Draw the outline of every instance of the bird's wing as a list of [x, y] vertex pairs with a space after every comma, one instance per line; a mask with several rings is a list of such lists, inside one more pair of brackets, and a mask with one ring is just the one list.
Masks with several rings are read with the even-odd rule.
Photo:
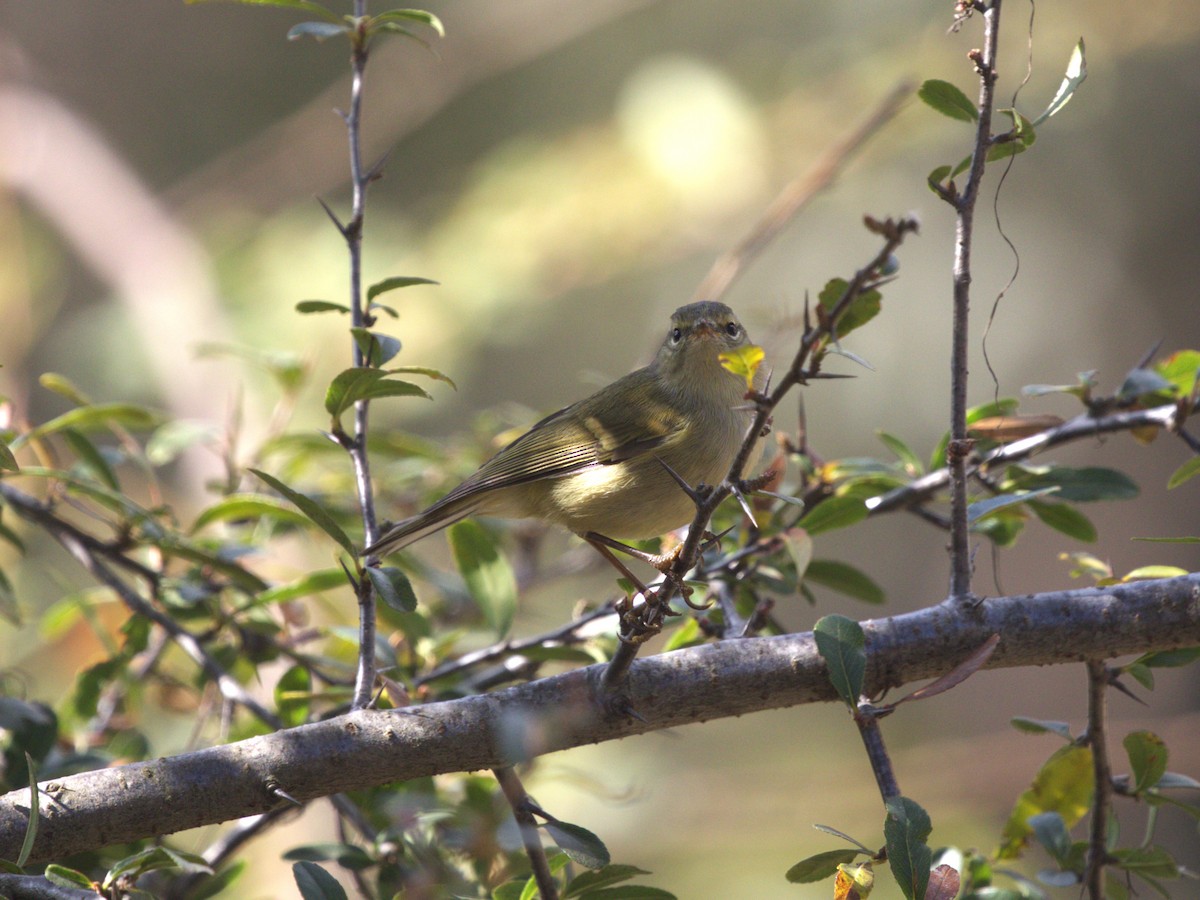
[[[668, 443], [685, 429], [686, 421], [642, 369], [625, 377], [592, 397], [550, 415], [500, 451], [444, 499], [542, 479], [564, 477], [598, 466], [621, 462], [652, 451]], [[632, 394], [641, 400], [633, 410], [607, 401], [610, 392], [626, 398]]]

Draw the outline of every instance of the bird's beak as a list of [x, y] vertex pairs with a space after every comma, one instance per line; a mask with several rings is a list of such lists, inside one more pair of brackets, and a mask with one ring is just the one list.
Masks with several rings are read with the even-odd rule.
[[698, 337], [711, 337], [716, 336], [717, 330], [712, 323], [703, 320], [694, 325], [694, 334]]

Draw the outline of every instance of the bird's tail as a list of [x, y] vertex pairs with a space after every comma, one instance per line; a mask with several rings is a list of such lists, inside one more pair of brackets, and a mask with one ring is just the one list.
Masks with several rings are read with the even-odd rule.
[[362, 556], [381, 557], [405, 547], [425, 537], [474, 514], [479, 504], [475, 499], [462, 500], [456, 499], [448, 503], [437, 503], [420, 513], [393, 525], [375, 542], [363, 550]]

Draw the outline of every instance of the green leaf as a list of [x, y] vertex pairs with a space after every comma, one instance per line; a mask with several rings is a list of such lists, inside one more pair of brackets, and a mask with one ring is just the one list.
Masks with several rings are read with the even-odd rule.
[[313, 299], [301, 301], [296, 304], [295, 308], [298, 313], [305, 314], [311, 314], [325, 312], [336, 312], [347, 314], [351, 312], [350, 308], [346, 305], [329, 301]]
[[1059, 393], [1069, 394], [1081, 398], [1087, 396], [1094, 386], [1094, 381], [1090, 380], [1095, 373], [1081, 373], [1087, 379], [1081, 378], [1081, 382], [1074, 384], [1030, 384], [1022, 387], [1021, 392], [1025, 397], [1039, 397]]
[[444, 26], [438, 17], [428, 11], [413, 9], [396, 9], [383, 12], [374, 17], [372, 21], [378, 23], [404, 21], [411, 21], [428, 26], [441, 37], [445, 36]]
[[1098, 534], [1095, 527], [1090, 520], [1072, 506], [1064, 503], [1047, 503], [1035, 500], [1029, 502], [1028, 506], [1043, 523], [1068, 536], [1084, 542], [1096, 542]]
[[1190, 647], [1163, 651], [1152, 651], [1138, 658], [1135, 662], [1154, 668], [1169, 668], [1187, 666], [1200, 659], [1200, 647]]
[[530, 876], [523, 880], [517, 879], [511, 880], [502, 884], [491, 892], [490, 900], [525, 900], [524, 889], [529, 883], [535, 880]]
[[1019, 507], [1008, 507], [996, 511], [972, 524], [969, 528], [972, 532], [986, 537], [998, 547], [1008, 547], [1013, 545], [1023, 530], [1028, 516], [1024, 509]]
[[[859, 293], [835, 324], [834, 331], [837, 337], [841, 338], [870, 321], [880, 312], [882, 294], [877, 290], [872, 289]], [[832, 278], [824, 287], [819, 295], [819, 303], [827, 312], [832, 313], [849, 288], [849, 283], [843, 278]]]
[[19, 466], [12, 451], [6, 441], [0, 438], [0, 470], [19, 471]]
[[59, 373], [47, 372], [39, 376], [38, 381], [41, 386], [58, 394], [65, 397], [77, 406], [86, 406], [91, 404], [92, 400], [66, 376]]
[[258, 593], [252, 604], [256, 606], [287, 602], [346, 585], [346, 576], [341, 568], [327, 568], [310, 572], [290, 582], [269, 588]]
[[346, 892], [332, 875], [314, 862], [302, 861], [294, 864], [292, 868], [293, 875], [303, 900], [348, 900]]
[[389, 607], [400, 612], [413, 612], [417, 605], [417, 599], [411, 583], [407, 575], [397, 567], [382, 567], [368, 566], [365, 571], [380, 599]]
[[335, 861], [342, 867], [356, 871], [363, 871], [376, 863], [363, 848], [350, 844], [338, 842], [326, 842], [300, 846], [287, 851], [282, 857], [289, 861]]
[[290, 28], [286, 36], [288, 40], [295, 40], [308, 36], [320, 41], [335, 37], [351, 33], [351, 26], [344, 23], [322, 22], [307, 21], [299, 23]]
[[450, 385], [453, 389], [457, 390], [456, 384], [447, 376], [439, 370], [427, 367], [413, 366], [402, 366], [392, 368], [388, 371], [393, 374], [418, 374]]
[[917, 802], [903, 797], [896, 797], [886, 800], [887, 815], [884, 825], [885, 841], [890, 869], [907, 900], [924, 900], [932, 861], [932, 853], [926, 842], [932, 828], [929, 816]]
[[367, 400], [390, 396], [417, 396], [432, 399], [428, 393], [417, 385], [387, 378], [392, 373], [388, 370], [366, 367], [352, 367], [338, 374], [330, 384], [326, 392], [325, 407], [336, 423], [342, 414], [360, 400]]
[[1194, 456], [1173, 472], [1168, 481], [1167, 488], [1172, 489], [1178, 487], [1192, 478], [1200, 474], [1200, 456]]
[[50, 883], [56, 886], [70, 888], [75, 887], [87, 890], [94, 890], [94, 883], [83, 873], [54, 863], [47, 865], [43, 875]]
[[[384, 293], [403, 288], [416, 285], [436, 285], [440, 282], [429, 279], [417, 277], [405, 277], [397, 276], [388, 278], [370, 285], [367, 291], [367, 299], [368, 303]], [[387, 14], [382, 14], [379, 18]]]
[[708, 638], [701, 630], [697, 619], [688, 616], [684, 622], [672, 631], [663, 648], [663, 652], [668, 652], [674, 650], [707, 642]]
[[339, 544], [352, 556], [357, 556], [357, 552], [346, 533], [327, 510], [316, 501], [294, 490], [273, 476], [251, 467], [250, 471], [298, 507], [311, 522], [316, 525]]
[[1143, 878], [1175, 878], [1181, 875], [1180, 867], [1168, 851], [1160, 847], [1150, 846], [1116, 850], [1111, 853], [1115, 860], [1114, 865], [1118, 868], [1138, 875]]
[[992, 162], [1022, 153], [1034, 144], [1036, 140], [1036, 132], [1034, 127], [1028, 119], [1012, 110], [1006, 109], [997, 111], [1007, 114], [1013, 121], [1013, 126], [1007, 140], [992, 144], [987, 152], [986, 161]]
[[508, 562], [486, 530], [475, 521], [466, 520], [452, 524], [448, 530], [448, 538], [456, 564], [466, 583], [468, 590], [490, 626], [501, 639], [508, 633], [515, 612], [517, 593], [516, 581]]
[[797, 579], [803, 579], [804, 575], [812, 561], [814, 547], [812, 539], [802, 528], [792, 528], [780, 534], [786, 549], [795, 567]]
[[852, 525], [867, 518], [868, 510], [863, 500], [852, 496], [833, 496], [812, 507], [798, 522], [798, 527], [804, 528], [811, 536], [827, 531]]
[[1058, 466], [1011, 466], [1007, 473], [1008, 482], [1014, 487], [1031, 491], [1049, 487], [1058, 487], [1057, 499], [1074, 502], [1091, 502], [1105, 500], [1121, 500], [1135, 498], [1140, 492], [1135, 482], [1122, 472], [1102, 467], [1073, 468]]
[[924, 473], [924, 467], [921, 461], [917, 456], [901, 439], [882, 430], [877, 430], [876, 435], [899, 460], [904, 465], [905, 472], [916, 477]]
[[275, 686], [274, 695], [277, 712], [285, 727], [295, 727], [306, 723], [311, 710], [312, 682], [310, 673], [304, 666], [296, 665], [285, 671]]
[[969, 504], [967, 510], [968, 523], [972, 523], [997, 510], [1025, 503], [1029, 500], [1059, 490], [1056, 486], [1030, 491], [1023, 491], [1019, 493], [1007, 493], [991, 497]]
[[1058, 735], [1069, 742], [1074, 739], [1068, 723], [1059, 721], [1037, 720], [1024, 717], [1013, 717], [1009, 722], [1019, 731], [1030, 734], [1051, 733]]
[[1200, 351], [1192, 350], [1181, 350], [1173, 353], [1164, 360], [1154, 365], [1153, 369], [1170, 382], [1175, 388], [1174, 393], [1178, 396], [1189, 397], [1193, 395], [1200, 372]]
[[378, 368], [396, 356], [401, 351], [401, 343], [399, 339], [391, 336], [373, 332], [365, 328], [351, 328], [350, 330], [355, 342], [363, 356], [366, 365]]
[[588, 892], [610, 887], [640, 875], [651, 874], [647, 871], [634, 866], [622, 864], [611, 864], [602, 868], [584, 871], [570, 880], [565, 887], [562, 895], [565, 900], [572, 897], [581, 896]]
[[882, 604], [885, 600], [884, 591], [864, 573], [849, 564], [831, 560], [813, 560], [808, 566], [804, 578], [808, 580], [837, 591], [867, 603]]
[[1003, 841], [998, 853], [999, 859], [1016, 859], [1032, 832], [1029, 820], [1040, 813], [1055, 812], [1062, 817], [1068, 828], [1073, 827], [1090, 807], [1093, 793], [1092, 770], [1092, 753], [1089, 747], [1071, 744], [1056, 751], [1039, 770], [1031, 786], [1018, 799], [1003, 830]]
[[969, 122], [978, 120], [978, 111], [974, 103], [956, 86], [943, 80], [931, 79], [925, 81], [918, 90], [918, 97], [933, 109], [953, 119]]
[[848, 707], [855, 709], [862, 694], [866, 666], [865, 637], [859, 623], [840, 615], [828, 615], [819, 620], [814, 627], [814, 638], [819, 652], [826, 664], [830, 680], [839, 696]]
[[1129, 758], [1133, 777], [1132, 791], [1136, 794], [1140, 794], [1157, 784], [1167, 770], [1168, 752], [1166, 745], [1160, 737], [1150, 731], [1137, 731], [1129, 734], [1122, 741]]
[[611, 861], [610, 853], [600, 838], [590, 831], [575, 824], [554, 820], [542, 823], [542, 827], [558, 847], [573, 861], [590, 869], [600, 869], [608, 865]]
[[787, 881], [793, 883], [811, 883], [821, 881], [836, 875], [838, 865], [852, 863], [858, 855], [859, 851], [847, 848], [827, 851], [813, 855], [798, 862], [789, 868], [785, 876]]
[[927, 183], [931, 190], [938, 194], [937, 188], [943, 184], [951, 173], [952, 167], [949, 165], [943, 165], [937, 167], [931, 171], [927, 177]]
[[134, 880], [141, 875], [153, 871], [167, 869], [178, 869], [188, 874], [197, 873], [212, 874], [212, 870], [203, 858], [196, 854], [171, 849], [164, 846], [148, 848], [126, 857], [112, 865], [106, 874], [101, 886], [106, 891], [123, 878]]
[[1073, 97], [1074, 93], [1087, 77], [1087, 70], [1084, 39], [1081, 37], [1073, 50], [1068, 62], [1064, 78], [1057, 91], [1045, 111], [1034, 120], [1034, 125], [1039, 125], [1044, 121], [1061, 111]]
[[107, 403], [81, 407], [66, 412], [20, 436], [12, 442], [14, 446], [67, 429], [86, 431], [105, 428], [110, 429], [115, 426], [137, 429], [151, 429], [161, 422], [162, 416], [141, 406], [127, 403]]
[[226, 497], [201, 512], [191, 528], [193, 534], [213, 522], [262, 518], [270, 518], [297, 524], [306, 524], [308, 519], [280, 500], [266, 495], [246, 493], [237, 493]]
[[101, 452], [85, 435], [73, 428], [67, 428], [62, 430], [62, 436], [70, 448], [75, 452], [83, 466], [91, 476], [114, 491], [120, 491], [120, 485], [115, 473]]

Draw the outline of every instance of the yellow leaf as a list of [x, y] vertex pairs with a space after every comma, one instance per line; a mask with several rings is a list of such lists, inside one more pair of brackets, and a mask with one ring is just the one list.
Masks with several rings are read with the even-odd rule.
[[1149, 425], [1131, 429], [1130, 433], [1140, 444], [1147, 445], [1153, 442], [1158, 435], [1160, 430], [1159, 426]]
[[1034, 831], [1027, 821], [1039, 813], [1054, 812], [1060, 814], [1068, 830], [1077, 823], [1090, 807], [1093, 793], [1092, 770], [1092, 750], [1088, 747], [1071, 744], [1058, 750], [1044, 764], [1031, 785], [1019, 798], [1003, 830], [1003, 843], [997, 854], [1000, 859], [1015, 859]]
[[721, 363], [728, 371], [745, 379], [747, 386], [747, 390], [754, 390], [754, 376], [765, 355], [764, 351], [760, 346], [749, 344], [730, 351], [721, 353], [718, 358]]
[[871, 863], [868, 861], [860, 864], [838, 864], [835, 879], [835, 900], [866, 900], [872, 890], [874, 881], [874, 875]]

